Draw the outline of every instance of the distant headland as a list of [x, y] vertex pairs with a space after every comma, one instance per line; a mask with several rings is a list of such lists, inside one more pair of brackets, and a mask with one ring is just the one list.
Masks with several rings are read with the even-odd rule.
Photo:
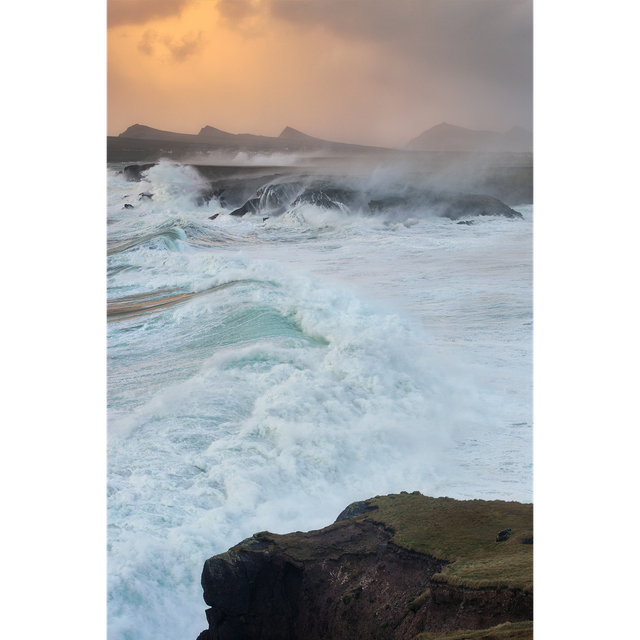
[[243, 146], [250, 145], [271, 146], [275, 148], [285, 148], [290, 144], [298, 144], [319, 146], [336, 145], [356, 148], [360, 147], [367, 148], [360, 145], [355, 145], [333, 142], [310, 136], [288, 126], [276, 137], [258, 135], [249, 133], [233, 134], [208, 125], [203, 127], [198, 134], [189, 134], [166, 131], [139, 124], [135, 124], [127, 128], [123, 133], [119, 134], [118, 138], [125, 138], [151, 140], [162, 140], [176, 142], [199, 143]]
[[504, 134], [491, 131], [480, 131], [468, 129], [444, 122], [425, 131], [408, 143], [405, 149], [432, 151], [464, 151], [469, 152], [474, 151], [533, 152], [533, 133], [517, 125]]
[[[121, 133], [118, 138], [180, 142], [188, 143], [259, 147], [272, 150], [290, 150], [301, 146], [307, 148], [333, 148], [337, 150], [379, 149], [381, 148], [330, 141], [311, 136], [288, 126], [276, 137], [266, 136], [249, 133], [233, 134], [208, 125], [203, 127], [196, 135], [162, 130], [139, 124], [134, 124]], [[506, 133], [473, 130], [443, 122], [423, 132], [411, 140], [401, 149], [422, 151], [465, 152], [531, 152], [533, 148], [533, 136], [531, 132], [521, 127], [513, 127]]]
[[259, 157], [258, 165], [280, 165], [283, 156], [298, 157], [293, 161], [285, 161], [287, 175], [311, 171], [333, 175], [359, 171], [370, 172], [377, 168], [394, 166], [405, 182], [410, 179], [422, 183], [436, 178], [440, 189], [448, 188], [497, 198], [509, 206], [533, 202], [533, 153], [525, 150], [531, 147], [531, 133], [515, 127], [505, 134], [485, 131], [476, 131], [443, 123], [424, 132], [412, 140], [403, 148], [384, 148], [328, 141], [307, 134], [288, 126], [276, 137], [245, 133], [235, 134], [207, 125], [196, 134], [167, 131], [140, 124], [132, 125], [119, 135], [107, 137], [107, 163], [150, 166], [162, 159], [197, 166], [208, 175], [213, 169], [219, 174], [222, 166], [228, 166], [227, 172], [240, 175], [239, 165], [245, 165], [244, 174], [263, 170], [253, 162]]

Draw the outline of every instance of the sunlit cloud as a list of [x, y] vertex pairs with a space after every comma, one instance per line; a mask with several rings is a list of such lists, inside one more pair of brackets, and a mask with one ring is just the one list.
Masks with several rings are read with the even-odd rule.
[[[532, 0], [195, 0], [191, 1], [109, 0], [109, 8], [125, 3], [129, 10], [118, 15], [121, 22], [108, 31], [109, 134], [116, 135], [135, 122], [162, 129], [196, 133], [206, 124], [234, 133], [277, 135], [287, 125], [317, 137], [339, 141], [400, 147], [428, 128], [445, 121], [465, 127], [505, 132], [515, 125], [532, 128]], [[163, 5], [163, 10], [146, 8], [136, 5]]]

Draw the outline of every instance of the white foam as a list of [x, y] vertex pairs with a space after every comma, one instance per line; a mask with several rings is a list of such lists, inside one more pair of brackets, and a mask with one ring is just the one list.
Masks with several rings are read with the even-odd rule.
[[207, 212], [188, 204], [192, 188], [201, 188], [190, 173], [165, 164], [151, 174], [158, 197], [134, 213], [119, 210], [117, 197], [132, 191], [130, 183], [112, 182], [113, 232], [121, 238], [169, 226], [184, 230], [183, 247], [151, 241], [109, 258], [115, 272], [110, 279], [111, 297], [170, 288], [199, 293], [225, 283], [235, 283], [159, 313], [110, 325], [109, 498], [109, 635], [113, 640], [195, 638], [206, 625], [199, 581], [203, 560], [259, 530], [307, 530], [328, 525], [348, 503], [378, 494], [418, 489], [426, 494], [528, 500], [531, 494], [530, 445], [530, 270], [531, 210], [523, 210], [525, 221], [479, 220], [476, 225], [460, 227], [448, 220], [409, 220], [393, 232], [378, 220], [306, 206], [267, 225], [226, 216], [210, 228], [225, 229], [227, 244], [196, 249], [189, 244], [190, 235], [207, 233]]

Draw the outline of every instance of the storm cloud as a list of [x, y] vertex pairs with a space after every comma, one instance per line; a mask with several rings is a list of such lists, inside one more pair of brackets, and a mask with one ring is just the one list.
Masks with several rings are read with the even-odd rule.
[[192, 3], [194, 0], [108, 0], [107, 5], [107, 27], [109, 28], [129, 24], [144, 24], [151, 20], [179, 15], [185, 7]]
[[287, 125], [314, 136], [337, 141], [400, 147], [429, 128], [444, 121], [464, 127], [505, 132], [515, 125], [533, 129], [533, 20], [531, 0], [109, 0], [109, 131], [116, 135], [135, 122], [167, 130], [197, 132], [206, 124], [231, 132], [276, 135]]
[[[268, 4], [272, 16], [303, 28], [322, 28], [345, 39], [356, 39], [374, 43], [376, 47], [401, 56], [414, 73], [416, 84], [434, 77], [443, 77], [483, 87], [488, 92], [505, 88], [519, 97], [518, 101], [525, 110], [532, 104], [533, 86], [533, 13], [531, 0], [373, 0], [360, 1], [328, 0], [273, 0]], [[532, 115], [530, 106], [528, 112], [523, 114], [523, 120], [531, 120]]]
[[205, 42], [202, 31], [195, 35], [191, 33], [183, 35], [178, 39], [174, 38], [171, 34], [160, 34], [153, 29], [149, 29], [144, 33], [137, 46], [138, 50], [145, 55], [151, 56], [156, 54], [158, 44], [170, 52], [171, 59], [175, 62], [183, 62], [188, 58], [198, 53]]

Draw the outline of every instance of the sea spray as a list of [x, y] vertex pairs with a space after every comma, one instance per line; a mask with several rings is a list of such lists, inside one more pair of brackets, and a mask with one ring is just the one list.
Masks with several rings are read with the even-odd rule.
[[[464, 229], [445, 219], [416, 219], [394, 228], [381, 217], [367, 217], [344, 211], [325, 212], [305, 205], [295, 223], [285, 216], [271, 220], [234, 218], [225, 213], [213, 222], [207, 219], [220, 203], [198, 206], [195, 196], [204, 186], [189, 170], [167, 163], [151, 170], [151, 181], [132, 184], [111, 171], [108, 202], [110, 254], [108, 283], [110, 304], [131, 304], [130, 313], [111, 316], [108, 328], [109, 384], [108, 498], [109, 552], [109, 638], [195, 638], [204, 625], [199, 578], [203, 560], [261, 529], [282, 533], [324, 527], [351, 501], [402, 490], [457, 497], [530, 498], [530, 257], [530, 209], [524, 221], [486, 220]], [[150, 189], [154, 198], [135, 199]], [[122, 209], [131, 199], [136, 209]]]
[[[453, 433], [473, 416], [469, 390], [450, 385], [434, 365], [414, 357], [416, 346], [407, 342], [409, 329], [395, 317], [381, 317], [344, 293], [319, 289], [315, 284], [298, 275], [296, 288], [282, 296], [284, 285], [266, 294], [281, 319], [281, 330], [268, 341], [260, 334], [260, 310], [245, 320], [255, 330], [237, 345], [220, 349], [184, 379], [159, 386], [157, 376], [155, 393], [120, 420], [113, 420], [109, 447], [110, 567], [112, 601], [109, 610], [119, 621], [109, 629], [116, 636], [132, 605], [149, 613], [170, 606], [182, 614], [156, 628], [163, 616], [148, 623], [155, 637], [175, 637], [181, 628], [200, 625], [195, 612], [192, 620], [181, 619], [199, 600], [199, 559], [223, 550], [256, 530], [285, 531], [320, 527], [331, 521], [344, 505], [363, 496], [387, 493], [399, 487], [411, 487], [436, 496], [446, 492], [447, 480], [462, 481], [442, 460], [443, 447], [451, 446]], [[189, 321], [205, 325], [212, 315], [211, 301], [201, 300], [173, 313], [175, 322], [165, 325], [169, 334]], [[192, 567], [192, 575], [186, 575], [183, 565]], [[231, 312], [228, 298], [223, 305]]]

